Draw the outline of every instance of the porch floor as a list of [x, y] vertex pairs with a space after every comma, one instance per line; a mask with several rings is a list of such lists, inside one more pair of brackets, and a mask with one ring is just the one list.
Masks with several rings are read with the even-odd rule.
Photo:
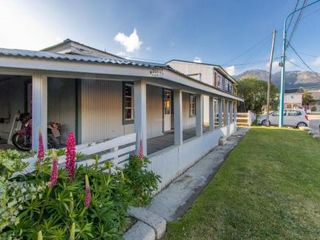
[[[147, 153], [148, 155], [161, 150], [170, 146], [174, 145], [174, 132], [170, 132], [158, 137], [150, 138], [147, 141]], [[185, 129], [183, 132], [183, 139], [184, 141], [193, 137], [196, 136], [196, 129], [194, 128], [190, 128], [192, 129]], [[209, 127], [205, 126], [203, 128], [203, 132], [207, 132], [209, 129]]]

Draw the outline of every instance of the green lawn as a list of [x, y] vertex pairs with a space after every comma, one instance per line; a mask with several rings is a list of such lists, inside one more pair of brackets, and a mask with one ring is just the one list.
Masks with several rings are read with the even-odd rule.
[[231, 153], [226, 161], [215, 177], [204, 190], [183, 218], [177, 221], [169, 223], [167, 232], [165, 240], [178, 239], [283, 239], [320, 239], [320, 141], [315, 140], [304, 132], [297, 130], [270, 128], [257, 128], [252, 129], [236, 148]]

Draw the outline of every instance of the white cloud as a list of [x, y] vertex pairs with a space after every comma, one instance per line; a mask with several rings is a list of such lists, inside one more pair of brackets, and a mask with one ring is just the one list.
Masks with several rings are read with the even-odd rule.
[[146, 46], [146, 51], [151, 51], [152, 49], [149, 45], [147, 48]]
[[231, 76], [235, 75], [235, 70], [236, 72], [235, 66], [231, 66], [223, 68], [227, 71], [228, 75], [229, 73]]
[[320, 67], [320, 56], [316, 58], [312, 63], [312, 65], [316, 67]]
[[202, 63], [202, 59], [196, 56], [193, 61], [193, 62], [198, 63]]
[[[298, 67], [294, 64], [296, 64], [296, 60], [292, 58], [291, 59], [287, 59], [286, 64], [286, 71], [293, 71], [298, 70]], [[272, 68], [272, 72], [275, 73], [281, 71], [281, 67], [279, 65], [280, 61], [273, 61]], [[269, 63], [267, 63], [266, 66], [266, 70], [269, 71]]]
[[[281, 66], [280, 68], [279, 63], [281, 62], [277, 61], [273, 61], [272, 68], [272, 72], [275, 72], [273, 73], [280, 71], [281, 70]], [[269, 63], [267, 63], [266, 68], [267, 66], [267, 71], [269, 68]]]
[[135, 51], [140, 49], [140, 47], [142, 44], [137, 33], [137, 30], [134, 28], [133, 32], [128, 36], [123, 33], [118, 33], [114, 38], [114, 40], [118, 42], [125, 47], [126, 52], [131, 53]]

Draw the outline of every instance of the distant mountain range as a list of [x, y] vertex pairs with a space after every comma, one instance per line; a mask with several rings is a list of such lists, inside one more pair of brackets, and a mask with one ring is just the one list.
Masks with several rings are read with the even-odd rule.
[[[306, 89], [313, 88], [319, 88], [320, 90], [320, 74], [312, 73], [314, 72], [304, 71], [287, 71], [286, 74], [286, 79], [285, 88], [288, 89], [296, 89], [301, 87]], [[240, 79], [250, 77], [255, 77], [261, 80], [267, 81], [269, 75], [268, 71], [257, 69], [253, 69], [255, 70], [249, 70], [242, 73], [234, 77], [237, 79]], [[277, 72], [272, 75], [272, 83], [276, 85], [278, 88], [280, 85], [280, 72]]]

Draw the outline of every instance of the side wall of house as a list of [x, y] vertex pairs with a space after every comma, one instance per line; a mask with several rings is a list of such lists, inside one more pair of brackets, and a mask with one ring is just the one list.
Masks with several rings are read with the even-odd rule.
[[[124, 125], [122, 119], [122, 82], [113, 81], [91, 80], [82, 80], [81, 91], [81, 143], [85, 143], [95, 141], [117, 137], [123, 135], [129, 134], [134, 132], [134, 124], [130, 124]], [[163, 135], [163, 88], [149, 85], [147, 87], [147, 136], [150, 138]], [[189, 93], [183, 93], [183, 119], [184, 129], [195, 127], [195, 117], [189, 117]]]
[[134, 124], [123, 125], [122, 116], [122, 82], [97, 80], [82, 80], [81, 89], [81, 142], [84, 143], [107, 139], [123, 135], [129, 134], [134, 132]]
[[[185, 62], [173, 61], [169, 63], [170, 66], [178, 71], [190, 76], [190, 77], [195, 78], [195, 79], [206, 83], [212, 85], [214, 84], [213, 79], [214, 81], [214, 70], [212, 66], [199, 64]], [[201, 78], [200, 76], [198, 73], [201, 73]]]

